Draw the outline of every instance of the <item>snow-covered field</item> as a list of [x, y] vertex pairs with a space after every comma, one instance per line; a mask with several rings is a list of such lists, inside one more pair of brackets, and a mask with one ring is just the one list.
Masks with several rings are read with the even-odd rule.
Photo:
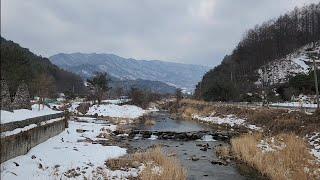
[[103, 104], [101, 105], [94, 105], [90, 107], [88, 113], [87, 111], [87, 115], [93, 115], [97, 113], [99, 117], [100, 116], [118, 117], [121, 118], [130, 118], [132, 119], [137, 118], [143, 115], [146, 111], [139, 107], [132, 105], [122, 105], [122, 106], [111, 104], [106, 104], [108, 105]]
[[[69, 127], [59, 135], [53, 137], [31, 149], [27, 154], [9, 160], [1, 164], [1, 180], [28, 179], [37, 179], [41, 180], [46, 179], [65, 179], [68, 177], [72, 177], [75, 179], [84, 179], [84, 177], [91, 179], [96, 179], [102, 176], [106, 176], [110, 179], [112, 176], [121, 177], [136, 176], [140, 169], [130, 169], [127, 171], [118, 170], [114, 171], [109, 170], [104, 164], [107, 159], [119, 157], [126, 154], [126, 149], [115, 146], [104, 146], [100, 144], [92, 143], [92, 140], [108, 140], [103, 138], [96, 138], [101, 133], [108, 133], [115, 130], [116, 125], [104, 123], [95, 123], [95, 119], [81, 117], [82, 122], [69, 121]], [[84, 120], [88, 122], [83, 122]]]
[[217, 124], [224, 124], [228, 125], [232, 127], [237, 126], [244, 126], [252, 130], [261, 130], [261, 128], [254, 125], [249, 124], [248, 125], [244, 119], [238, 118], [233, 115], [228, 115], [224, 117], [212, 116], [205, 116], [193, 115], [193, 118], [198, 120], [200, 121], [212, 123]]
[[46, 106], [42, 109], [42, 104], [40, 109], [39, 111], [39, 106], [38, 104], [34, 104], [33, 106], [32, 104], [32, 110], [24, 109], [15, 110], [12, 112], [1, 110], [1, 124], [3, 124], [11, 122], [24, 120], [30, 118], [47, 115], [52, 114], [60, 113], [62, 111], [57, 111], [53, 110]]

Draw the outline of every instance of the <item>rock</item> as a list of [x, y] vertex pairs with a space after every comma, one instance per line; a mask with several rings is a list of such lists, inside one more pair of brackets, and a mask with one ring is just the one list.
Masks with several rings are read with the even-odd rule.
[[14, 162], [13, 162], [16, 166], [20, 166], [18, 163]]
[[207, 151], [207, 148], [205, 147], [199, 149], [202, 151]]
[[231, 160], [229, 158], [225, 160], [227, 164], [228, 163], [231, 163]]
[[133, 168], [138, 168], [140, 165], [141, 164], [137, 161], [133, 161], [131, 165]]
[[177, 134], [176, 137], [178, 139], [182, 140], [183, 139], [187, 139], [187, 137], [186, 133], [179, 133], [181, 134]]
[[18, 88], [12, 104], [12, 108], [15, 109], [27, 109], [31, 110], [31, 106], [30, 97], [27, 85], [24, 82], [20, 84]]
[[150, 138], [152, 134], [152, 133], [148, 131], [144, 131], [142, 135], [143, 138]]
[[4, 79], [1, 79], [1, 104], [0, 108], [1, 110], [12, 111], [11, 101], [9, 89], [7, 85], [7, 84]]
[[200, 139], [200, 136], [197, 134], [195, 133], [191, 135], [190, 139], [193, 140]]
[[223, 161], [216, 160], [212, 160], [211, 163], [211, 164], [218, 165], [227, 165], [227, 163]]
[[80, 129], [76, 129], [77, 134], [78, 133], [82, 133], [87, 131], [88, 130]]
[[170, 153], [169, 152], [168, 157], [176, 156], [176, 153]]
[[194, 156], [192, 156], [191, 159], [193, 161], [198, 161], [200, 159], [198, 157]]

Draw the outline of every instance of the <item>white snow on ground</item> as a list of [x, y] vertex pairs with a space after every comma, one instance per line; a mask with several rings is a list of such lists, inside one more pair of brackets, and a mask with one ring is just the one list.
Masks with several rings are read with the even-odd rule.
[[35, 124], [31, 124], [22, 128], [18, 128], [11, 131], [1, 132], [1, 137], [11, 136], [12, 135], [17, 134], [22, 132], [27, 131], [36, 127], [38, 126]]
[[216, 141], [213, 137], [212, 135], [203, 135], [205, 136], [201, 137], [202, 138], [196, 141], [199, 141], [209, 142], [212, 141]]
[[38, 104], [34, 104], [33, 106], [32, 104], [32, 110], [24, 109], [15, 110], [12, 112], [1, 110], [1, 124], [3, 124], [11, 122], [19, 121], [35, 117], [47, 115], [52, 114], [60, 113], [62, 111], [57, 111], [53, 110], [46, 106], [42, 109], [42, 104], [40, 109], [39, 111], [39, 106]]
[[158, 136], [152, 134], [150, 137], [151, 138], [147, 138], [150, 140], [154, 140], [158, 139]]
[[307, 136], [309, 144], [310, 144], [312, 148], [311, 150], [311, 154], [315, 156], [320, 163], [320, 133], [316, 133], [316, 132], [314, 133], [309, 136]]
[[[35, 124], [31, 124], [22, 128], [17, 128], [11, 131], [9, 131], [1, 132], [1, 137], [4, 137], [14, 135], [22, 132], [27, 131], [36, 127], [38, 126]], [[64, 119], [63, 117], [61, 118], [51, 119], [47, 121], [42, 122], [40, 123], [41, 127], [43, 125], [49, 124], [54, 122], [63, 120]]]
[[[85, 176], [89, 179], [94, 179], [98, 167], [106, 168], [104, 164], [105, 160], [112, 158], [116, 158], [125, 154], [126, 154], [126, 149], [115, 146], [103, 146], [99, 144], [92, 144], [89, 139], [94, 140], [101, 131], [101, 128], [105, 134], [105, 129], [114, 129], [114, 127], [109, 126], [106, 124], [97, 124], [90, 122], [80, 122], [70, 121], [67, 129], [58, 135], [49, 139], [43, 143], [40, 144], [31, 149], [27, 154], [9, 160], [1, 164], [1, 180], [28, 179], [37, 179], [41, 180], [46, 179], [68, 179], [65, 177], [73, 173], [78, 175], [73, 179], [84, 179]], [[108, 170], [108, 174], [112, 175], [127, 176], [125, 172]], [[132, 170], [132, 174], [136, 173], [137, 170]], [[77, 129], [86, 130], [84, 131], [77, 131]]]
[[261, 128], [254, 125], [246, 124], [246, 121], [243, 119], [238, 118], [233, 115], [228, 115], [225, 117], [210, 116], [206, 117], [197, 115], [193, 115], [193, 118], [202, 121], [217, 124], [226, 124], [231, 126], [232, 127], [236, 125], [239, 126], [241, 125], [253, 130], [261, 130]]
[[103, 105], [94, 105], [90, 107], [88, 113], [87, 111], [87, 115], [93, 115], [97, 113], [99, 117], [100, 116], [118, 117], [121, 118], [129, 118], [134, 119], [139, 117], [143, 115], [146, 111], [139, 107], [132, 105], [122, 105], [122, 106], [111, 104], [106, 104], [108, 105], [101, 104]]
[[274, 137], [269, 138], [271, 139], [261, 140], [260, 143], [256, 146], [261, 149], [263, 153], [272, 152], [276, 151], [281, 150], [287, 146], [282, 142], [280, 144], [279, 142], [275, 142], [275, 141]]
[[103, 103], [118, 104], [125, 103], [131, 101], [131, 99], [110, 99], [108, 100], [102, 100]]
[[80, 111], [79, 113], [77, 109], [82, 102], [72, 102], [71, 105], [72, 106], [68, 108], [68, 111], [71, 112], [76, 113], [77, 115], [77, 113], [81, 114]]
[[285, 103], [275, 103], [271, 104], [271, 106], [275, 106], [288, 107], [300, 107], [307, 108], [305, 107], [310, 108], [315, 108], [318, 106], [315, 104], [309, 104], [297, 102], [287, 102]]
[[60, 117], [62, 118], [51, 119], [47, 121], [41, 122], [40, 124], [41, 126], [44, 125], [48, 124], [59, 121], [64, 119], [64, 117]]
[[59, 103], [48, 103], [48, 105], [52, 110], [54, 108], [59, 109], [63, 107], [65, 105], [61, 103], [57, 104]]

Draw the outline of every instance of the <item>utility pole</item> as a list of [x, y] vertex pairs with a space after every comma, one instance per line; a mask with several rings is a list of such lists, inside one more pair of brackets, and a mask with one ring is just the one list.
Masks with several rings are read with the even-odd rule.
[[318, 86], [317, 71], [317, 67], [316, 63], [315, 58], [313, 58], [314, 72], [315, 85], [316, 95], [317, 107], [318, 111], [320, 107], [319, 102], [319, 90]]
[[313, 60], [313, 64], [314, 76], [315, 84], [316, 96], [317, 108], [319, 111], [320, 106], [319, 101], [319, 91], [318, 84], [317, 71], [317, 67], [316, 60], [320, 60], [319, 55], [320, 57], [320, 52], [313, 52], [313, 50], [314, 48], [315, 50], [315, 42], [313, 42], [313, 47], [312, 45], [313, 49], [312, 49], [310, 49], [306, 50], [310, 52], [308, 52], [309, 57]]

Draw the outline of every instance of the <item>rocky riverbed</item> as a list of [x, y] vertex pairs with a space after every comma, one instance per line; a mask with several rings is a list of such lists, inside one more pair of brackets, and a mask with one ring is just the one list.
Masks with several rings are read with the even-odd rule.
[[154, 123], [146, 125], [145, 121], [143, 120], [136, 124], [130, 131], [126, 131], [127, 133], [123, 134], [123, 130], [113, 132], [116, 138], [118, 143], [121, 142], [132, 152], [143, 150], [159, 145], [163, 147], [164, 151], [170, 156], [174, 156], [178, 158], [183, 166], [187, 169], [188, 175], [188, 179], [260, 179], [264, 179], [257, 172], [243, 164], [240, 164], [232, 160], [232, 158], [220, 159], [215, 152], [218, 147], [227, 145], [231, 137], [237, 135], [235, 131], [215, 130], [208, 126], [207, 125], [188, 120], [170, 118], [170, 114], [167, 112], [161, 111], [159, 112], [154, 112], [148, 115], [148, 119], [152, 119]]

